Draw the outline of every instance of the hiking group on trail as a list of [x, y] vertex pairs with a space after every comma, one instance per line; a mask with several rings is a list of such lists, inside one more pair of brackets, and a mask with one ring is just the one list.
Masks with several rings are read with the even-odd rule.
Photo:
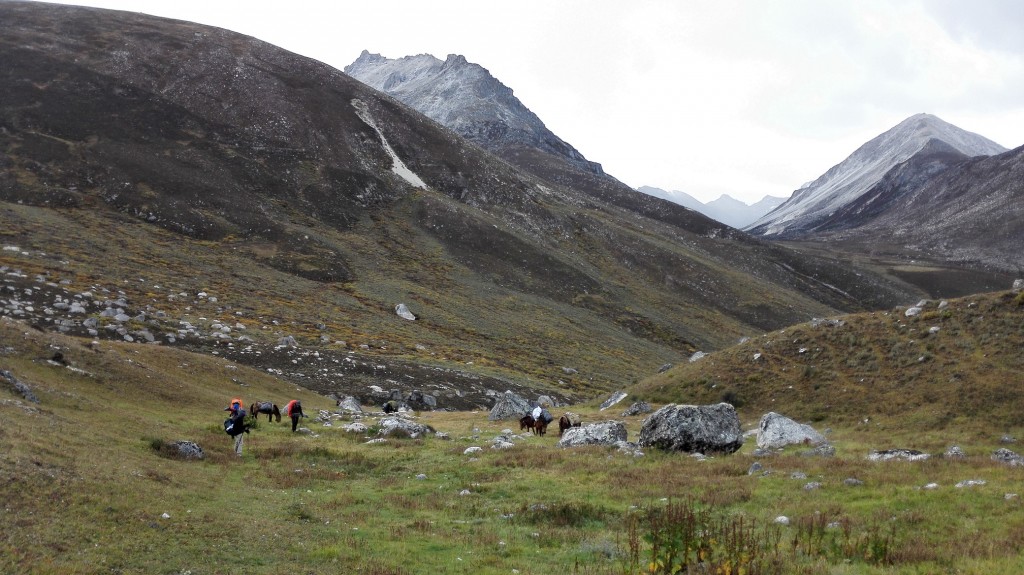
[[[242, 399], [237, 397], [230, 400], [229, 406], [223, 409], [230, 414], [224, 422], [225, 432], [234, 439], [234, 450], [236, 455], [242, 456], [244, 438], [245, 434], [250, 433], [251, 427], [245, 420], [248, 414], [243, 405]], [[307, 416], [303, 413], [301, 402], [297, 400], [290, 400], [284, 409], [284, 413], [291, 418], [292, 426], [292, 432], [296, 432], [299, 419]], [[270, 414], [277, 411], [277, 406], [269, 402], [260, 402], [252, 404], [253, 417], [260, 413], [266, 413]], [[278, 412], [276, 420], [280, 421], [280, 416]], [[267, 409], [262, 406], [273, 406]]]

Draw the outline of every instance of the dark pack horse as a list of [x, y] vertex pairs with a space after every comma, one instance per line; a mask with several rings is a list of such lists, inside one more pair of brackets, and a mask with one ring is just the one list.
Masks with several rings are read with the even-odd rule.
[[528, 429], [536, 435], [541, 436], [545, 435], [549, 422], [542, 417], [538, 419], [534, 419], [533, 416], [528, 414], [519, 419], [521, 431]]
[[270, 402], [256, 402], [251, 405], [250, 414], [257, 419], [259, 414], [267, 414], [269, 422], [275, 417], [277, 422], [281, 422], [281, 414], [277, 405]]
[[530, 415], [528, 414], [519, 419], [520, 426], [520, 430], [523, 431], [528, 429], [532, 432], [536, 431], [535, 430], [536, 424], [536, 420]]

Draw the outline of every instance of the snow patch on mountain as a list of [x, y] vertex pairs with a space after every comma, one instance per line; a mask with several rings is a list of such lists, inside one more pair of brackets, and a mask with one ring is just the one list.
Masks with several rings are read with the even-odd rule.
[[366, 103], [358, 99], [353, 99], [351, 103], [356, 112], [357, 116], [361, 119], [377, 133], [381, 141], [383, 147], [392, 159], [392, 172], [400, 177], [413, 186], [424, 189], [428, 187], [422, 179], [404, 164], [390, 145], [384, 135], [379, 128], [373, 118]]

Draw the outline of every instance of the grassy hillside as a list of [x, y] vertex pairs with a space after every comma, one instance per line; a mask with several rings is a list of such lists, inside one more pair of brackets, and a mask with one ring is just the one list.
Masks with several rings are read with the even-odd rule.
[[929, 300], [918, 315], [907, 317], [905, 308], [816, 320], [769, 333], [647, 379], [633, 389], [636, 394], [654, 401], [696, 403], [728, 400], [751, 415], [771, 410], [796, 418], [831, 424], [849, 424], [867, 421], [891, 429], [926, 429], [958, 434], [977, 429], [1019, 429], [1024, 423], [1020, 407], [1024, 401], [1024, 293], [998, 292], [945, 301]]
[[[987, 418], [973, 420], [976, 434], [960, 443], [968, 457], [958, 462], [938, 457], [919, 463], [870, 463], [863, 457], [872, 449], [898, 446], [943, 450], [950, 434], [908, 424], [897, 431], [838, 424], [830, 432], [835, 458], [804, 457], [797, 450], [755, 459], [752, 439], [736, 454], [707, 460], [652, 451], [640, 458], [610, 448], [560, 449], [555, 435], [514, 437], [511, 450], [491, 450], [492, 440], [512, 424], [488, 421], [486, 411], [419, 413], [417, 419], [450, 436], [370, 442], [377, 415], [365, 416], [368, 434], [342, 432], [343, 419], [328, 427], [314, 419], [320, 409], [333, 409], [333, 402], [266, 374], [213, 357], [160, 346], [81, 340], [43, 332], [4, 318], [0, 322], [0, 368], [31, 389], [37, 404], [14, 389], [6, 378], [0, 384], [0, 502], [0, 573], [165, 573], [169, 574], [266, 573], [614, 573], [667, 572], [685, 555], [672, 546], [691, 544], [690, 562], [699, 554], [711, 569], [744, 568], [746, 573], [825, 573], [1020, 572], [1023, 568], [1024, 523], [1019, 494], [1021, 471], [989, 460], [1002, 428], [983, 433]], [[312, 418], [302, 421], [311, 434], [292, 434], [288, 423], [259, 422], [238, 459], [220, 425], [227, 400], [239, 394], [244, 401], [301, 399]], [[620, 418], [636, 440], [642, 417], [619, 418], [623, 404], [600, 413], [594, 406], [576, 406], [586, 422]], [[168, 456], [167, 441], [197, 441], [207, 453], [203, 461], [188, 461]], [[762, 472], [747, 474], [754, 460], [765, 466]], [[964, 480], [985, 481], [969, 487], [954, 487]], [[463, 453], [472, 445], [484, 448], [478, 454]], [[757, 421], [744, 415], [746, 428]]]

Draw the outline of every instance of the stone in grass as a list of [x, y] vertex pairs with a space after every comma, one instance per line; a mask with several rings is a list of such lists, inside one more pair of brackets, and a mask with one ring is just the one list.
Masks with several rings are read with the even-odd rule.
[[991, 459], [994, 461], [1000, 462], [1015, 467], [1024, 466], [1024, 457], [1006, 448], [1000, 448], [993, 452]]
[[917, 461], [921, 461], [929, 459], [930, 455], [916, 450], [908, 449], [891, 449], [889, 450], [877, 450], [870, 453], [866, 458], [871, 461], [890, 461], [894, 460]]
[[193, 460], [201, 460], [205, 458], [204, 450], [196, 442], [180, 440], [166, 444], [166, 448], [169, 454], [180, 459]]
[[952, 445], [945, 451], [944, 456], [947, 459], [964, 459], [966, 455], [962, 448], [956, 445]]

